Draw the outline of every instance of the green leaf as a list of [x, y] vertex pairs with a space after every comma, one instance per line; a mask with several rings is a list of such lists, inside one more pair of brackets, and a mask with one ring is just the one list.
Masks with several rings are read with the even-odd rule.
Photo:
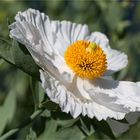
[[75, 119], [71, 120], [67, 120], [67, 123], [65, 120], [64, 122], [59, 120], [53, 120], [55, 119], [48, 120], [47, 118], [46, 125], [44, 132], [39, 136], [39, 139], [57, 140], [81, 140], [85, 137], [83, 133], [81, 131], [77, 126], [74, 126], [74, 124], [76, 121]]
[[26, 135], [26, 140], [36, 140], [37, 138], [37, 136], [35, 132], [31, 127], [30, 130], [27, 136]]
[[82, 140], [86, 137], [85, 136], [80, 129], [76, 126], [71, 126], [73, 127], [68, 128], [58, 131], [56, 137], [57, 135], [56, 139], [61, 140]]
[[34, 102], [35, 110], [37, 110], [39, 106], [39, 93], [40, 95], [39, 90], [39, 84], [37, 80], [31, 77], [30, 80], [30, 86], [33, 98]]
[[98, 120], [94, 118], [92, 121], [93, 121], [93, 124], [95, 128], [96, 126], [96, 131], [99, 131], [103, 133], [112, 139], [116, 139], [110, 127], [106, 121], [102, 120], [103, 121], [98, 121]]
[[51, 117], [51, 112], [49, 110], [45, 109], [43, 113], [40, 115], [43, 117]]
[[15, 112], [16, 103], [15, 99], [16, 101], [16, 96], [14, 92], [12, 91], [8, 94], [3, 106], [0, 106], [0, 135], [1, 135], [6, 126], [11, 120], [12, 119]]
[[93, 132], [92, 134], [88, 136], [83, 140], [96, 140], [96, 138]]
[[102, 1], [98, 0], [94, 2], [96, 2], [96, 3], [102, 11], [106, 10], [106, 9], [108, 5], [107, 1]]
[[79, 119], [78, 118], [76, 119], [62, 120], [58, 119], [57, 122], [58, 125], [62, 127], [61, 129], [63, 129], [73, 126]]
[[90, 135], [95, 132], [95, 131], [92, 124], [91, 119], [90, 119], [87, 117], [81, 117], [80, 120], [81, 125], [80, 126], [83, 131], [88, 135]]
[[117, 26], [117, 29], [118, 33], [122, 33], [124, 30], [125, 29], [131, 25], [131, 22], [127, 20], [123, 21], [120, 21]]
[[39, 71], [38, 67], [35, 63], [33, 59], [27, 50], [23, 45], [16, 43], [18, 42], [13, 41], [9, 42], [3, 39], [0, 39], [0, 57], [3, 58], [3, 59], [11, 64], [12, 64], [17, 67], [23, 71], [36, 78], [39, 80]]
[[46, 123], [44, 134], [43, 132], [39, 137], [39, 139], [46, 139], [51, 140], [55, 140], [55, 136], [56, 138], [55, 134], [56, 136], [57, 125], [56, 121], [52, 119], [51, 120], [47, 120]]
[[4, 60], [2, 59], [0, 59], [0, 66], [3, 64]]
[[[55, 103], [51, 101], [50, 100], [47, 95], [48, 94], [44, 93], [44, 90], [42, 88], [40, 83], [38, 83], [38, 87], [39, 99], [39, 107], [42, 108], [42, 107], [47, 109], [46, 113], [47, 112], [52, 111], [56, 111], [58, 108], [58, 104]], [[47, 115], [48, 117], [48, 112]]]
[[105, 8], [103, 8], [103, 13], [102, 11], [103, 17], [107, 25], [110, 29], [114, 31], [115, 30], [116, 30], [118, 25], [122, 19], [123, 17], [123, 13], [122, 8], [119, 2], [117, 1], [112, 1], [108, 2], [105, 3], [107, 3], [107, 7]]
[[122, 122], [114, 119], [108, 119], [107, 122], [109, 125], [113, 133], [116, 137], [119, 135], [123, 134], [125, 132], [129, 129], [129, 125], [128, 122], [127, 123], [124, 119]]
[[59, 105], [49, 100], [46, 100], [44, 101], [40, 104], [41, 109], [43, 107], [44, 107], [49, 110], [52, 111], [56, 111], [58, 106]]

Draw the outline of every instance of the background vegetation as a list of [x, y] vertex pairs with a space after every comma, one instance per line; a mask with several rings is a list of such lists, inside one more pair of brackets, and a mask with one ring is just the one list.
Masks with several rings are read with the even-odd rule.
[[[64, 140], [68, 139], [75, 140], [86, 139], [84, 140], [97, 139], [114, 138], [115, 133], [105, 121], [99, 122], [95, 119], [92, 119], [80, 117], [78, 119], [74, 119], [68, 114], [62, 113], [57, 105], [49, 101], [49, 100], [44, 94], [43, 90], [40, 85], [38, 72], [38, 68], [35, 64], [27, 50], [23, 49], [22, 45], [12, 41], [9, 37], [8, 24], [14, 21], [14, 17], [17, 12], [26, 10], [28, 8], [35, 8], [49, 15], [51, 19], [67, 20], [88, 25], [91, 31], [99, 31], [105, 33], [110, 40], [111, 47], [124, 51], [128, 55], [129, 65], [123, 70], [115, 74], [114, 77], [123, 80], [140, 81], [140, 2], [135, 0], [80, 0], [73, 0], [69, 1], [61, 0], [52, 0], [48, 1], [42, 0], [26, 0], [22, 1], [14, 0], [1, 0], [0, 3], [0, 135], [1, 135], [13, 128], [19, 127], [20, 129], [16, 131], [16, 133], [8, 138], [15, 139], [28, 139], [26, 140], [45, 139], [52, 140], [59, 139]], [[130, 127], [129, 131], [122, 134], [117, 134], [118, 138], [140, 139], [140, 135], [139, 130], [140, 126], [140, 122], [137, 122], [136, 124]], [[39, 114], [34, 120], [30, 120], [29, 116], [34, 117], [30, 115], [35, 111]], [[37, 112], [39, 108], [46, 108], [43, 113]], [[124, 125], [128, 123], [127, 121], [121, 121]]]

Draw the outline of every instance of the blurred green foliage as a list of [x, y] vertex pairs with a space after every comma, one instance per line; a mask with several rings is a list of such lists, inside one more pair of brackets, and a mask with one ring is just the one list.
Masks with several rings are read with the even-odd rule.
[[[23, 49], [22, 45], [12, 41], [9, 37], [8, 24], [13, 22], [15, 14], [19, 11], [23, 11], [29, 8], [35, 8], [49, 15], [51, 19], [64, 20], [71, 20], [71, 21], [88, 25], [91, 31], [100, 31], [106, 34], [109, 38], [111, 47], [124, 51], [128, 55], [129, 65], [123, 70], [115, 74], [114, 77], [123, 80], [140, 81], [140, 17], [140, 1], [124, 0], [103, 0], [105, 1], [97, 0], [80, 0], [82, 1], [74, 0], [69, 1], [63, 0], [49, 0], [51, 1], [39, 0], [34, 1], [32, 0], [17, 1], [19, 0], [1, 0], [0, 3], [0, 81], [0, 135], [17, 126], [25, 119], [31, 115], [40, 106], [47, 108], [36, 120], [30, 123], [18, 133], [9, 138], [25, 139], [29, 140], [42, 139], [55, 140], [53, 139], [70, 140], [78, 140], [83, 139], [88, 140], [100, 138], [115, 138], [110, 128], [106, 122], [99, 122], [95, 119], [91, 120], [87, 118], [79, 117], [78, 119], [74, 119], [68, 114], [62, 113], [57, 105], [51, 102], [45, 95], [40, 85], [39, 81], [38, 68], [27, 51]], [[132, 138], [139, 139], [140, 137], [139, 131], [140, 123], [138, 123], [128, 130], [129, 131], [119, 136], [119, 138]]]

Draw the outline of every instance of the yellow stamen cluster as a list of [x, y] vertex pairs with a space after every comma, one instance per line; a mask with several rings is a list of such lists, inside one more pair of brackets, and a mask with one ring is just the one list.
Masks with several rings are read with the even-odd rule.
[[64, 57], [67, 65], [79, 76], [83, 78], [88, 78], [90, 79], [98, 77], [102, 75], [105, 71], [107, 66], [106, 67], [107, 62], [106, 60], [106, 56], [103, 51], [101, 47], [96, 44], [95, 42], [91, 42], [84, 40], [79, 40], [68, 46], [68, 47], [65, 52]]

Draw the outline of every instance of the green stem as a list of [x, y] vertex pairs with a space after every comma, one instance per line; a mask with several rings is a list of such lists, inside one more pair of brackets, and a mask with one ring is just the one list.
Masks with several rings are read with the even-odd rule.
[[15, 134], [20, 131], [20, 130], [26, 126], [38, 117], [44, 110], [44, 108], [40, 109], [39, 109], [34, 112], [31, 116], [21, 123], [21, 125], [18, 125], [20, 126], [7, 132], [2, 136], [1, 135], [0, 140], [8, 139], [9, 137]]
[[34, 104], [35, 106], [34, 105], [35, 109], [35, 112], [38, 108], [39, 104], [39, 100], [37, 99], [39, 98], [38, 95], [39, 97], [38, 92], [36, 92], [35, 88], [36, 90], [36, 80], [32, 77], [30, 77], [30, 86], [33, 97]]

